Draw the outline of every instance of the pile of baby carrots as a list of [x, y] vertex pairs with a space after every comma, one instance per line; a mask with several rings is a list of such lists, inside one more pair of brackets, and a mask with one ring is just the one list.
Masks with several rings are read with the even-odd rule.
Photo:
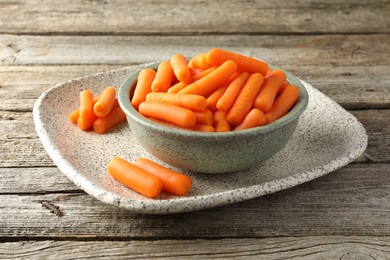
[[77, 124], [80, 129], [84, 131], [88, 130], [93, 129], [93, 131], [99, 134], [104, 134], [113, 127], [118, 124], [126, 120], [126, 116], [119, 106], [118, 100], [116, 97], [116, 90], [113, 86], [109, 86], [104, 89], [100, 95], [94, 98], [92, 91], [87, 89], [80, 92], [80, 107], [71, 112], [70, 119], [73, 123]]
[[299, 89], [287, 81], [285, 73], [281, 70], [271, 70], [266, 62], [250, 57], [217, 48], [213, 48], [207, 52], [196, 55], [187, 62], [186, 58], [181, 54], [175, 54], [168, 60], [161, 62], [156, 70], [150, 68], [146, 68], [140, 71], [131, 102], [134, 107], [144, 116], [163, 124], [190, 130], [210, 132], [222, 132], [246, 129], [271, 123], [283, 116], [293, 107], [299, 96]]

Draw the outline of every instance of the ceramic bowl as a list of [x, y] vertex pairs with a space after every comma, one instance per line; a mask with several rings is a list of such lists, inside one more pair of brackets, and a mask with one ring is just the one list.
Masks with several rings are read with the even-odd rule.
[[[118, 93], [119, 104], [126, 114], [131, 133], [146, 151], [169, 164], [187, 171], [210, 173], [223, 173], [244, 170], [262, 163], [273, 156], [284, 147], [294, 133], [300, 116], [308, 105], [308, 94], [304, 86], [299, 79], [284, 70], [290, 83], [297, 86], [300, 91], [299, 99], [292, 109], [284, 116], [270, 124], [245, 130], [216, 133], [217, 132], [207, 133], [184, 130], [163, 125], [153, 121], [143, 116], [132, 106], [130, 102], [140, 70], [127, 77], [120, 87]], [[150, 68], [157, 69], [159, 62], [145, 66]], [[271, 69], [280, 69], [272, 65]]]

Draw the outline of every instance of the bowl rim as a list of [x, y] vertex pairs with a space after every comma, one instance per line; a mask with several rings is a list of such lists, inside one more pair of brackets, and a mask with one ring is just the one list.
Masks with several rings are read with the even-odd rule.
[[298, 87], [300, 94], [298, 100], [290, 111], [280, 118], [269, 124], [242, 130], [223, 132], [201, 132], [172, 127], [153, 121], [142, 115], [131, 105], [130, 98], [130, 91], [134, 89], [136, 81], [141, 70], [145, 68], [149, 68], [156, 69], [161, 62], [162, 61], [147, 64], [130, 75], [124, 80], [119, 88], [118, 95], [118, 99], [120, 107], [125, 113], [127, 117], [130, 117], [138, 123], [146, 127], [152, 128], [153, 130], [176, 136], [196, 138], [216, 139], [227, 138], [239, 135], [249, 137], [267, 133], [284, 126], [299, 118], [307, 107], [309, 99], [308, 93], [301, 80], [289, 72], [277, 66], [268, 63], [270, 68], [274, 70], [276, 69], [284, 71], [289, 83]]

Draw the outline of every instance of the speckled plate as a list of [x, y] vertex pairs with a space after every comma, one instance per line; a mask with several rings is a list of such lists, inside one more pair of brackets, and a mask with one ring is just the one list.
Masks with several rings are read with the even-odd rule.
[[95, 74], [68, 81], [53, 87], [41, 95], [34, 106], [33, 114], [36, 130], [43, 145], [50, 157], [62, 172], [79, 187], [100, 201], [136, 212], [152, 214], [161, 214], [194, 211], [246, 200], [292, 187], [320, 177], [349, 163], [361, 155], [367, 146], [367, 136], [364, 128], [357, 119], [329, 98], [308, 84], [303, 82], [309, 94], [309, 105], [301, 117], [297, 129], [289, 143], [277, 154], [263, 164], [245, 171], [226, 174], [206, 174], [187, 172], [193, 180], [193, 188], [187, 196], [179, 197], [163, 193], [156, 199], [148, 199], [126, 188], [111, 178], [107, 172], [107, 163], [116, 155], [132, 161], [140, 157], [148, 157], [168, 167], [172, 168], [148, 154], [134, 139], [129, 132], [127, 123], [120, 124], [110, 132], [104, 135], [81, 131], [69, 121], [69, 113], [78, 106], [79, 91], [88, 88], [99, 94], [106, 86], [112, 85], [118, 87], [124, 79], [139, 68], [138, 65], [117, 70]]

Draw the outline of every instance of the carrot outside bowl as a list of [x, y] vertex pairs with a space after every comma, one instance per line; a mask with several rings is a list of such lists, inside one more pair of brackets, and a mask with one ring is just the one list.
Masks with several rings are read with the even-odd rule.
[[[134, 91], [139, 72], [145, 67], [157, 69], [160, 61], [146, 66], [126, 78], [120, 87], [118, 93], [119, 104], [126, 115], [131, 133], [144, 149], [154, 156], [169, 164], [187, 171], [209, 173], [223, 173], [244, 170], [262, 163], [273, 156], [285, 146], [295, 131], [299, 118], [307, 107], [308, 101], [308, 94], [304, 86], [298, 78], [285, 71], [289, 83], [298, 86], [300, 93], [299, 99], [291, 110], [281, 118], [267, 125], [244, 130], [225, 132], [216, 132], [206, 133], [180, 129], [161, 124], [144, 117], [133, 107], [130, 101]], [[274, 66], [269, 66], [273, 69], [280, 69]]]

